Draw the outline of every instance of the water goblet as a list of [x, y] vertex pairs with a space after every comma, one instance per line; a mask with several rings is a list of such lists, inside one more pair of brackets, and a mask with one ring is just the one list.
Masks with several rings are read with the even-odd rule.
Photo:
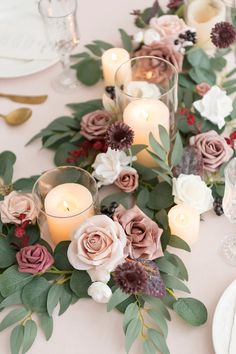
[[77, 45], [79, 41], [79, 34], [76, 16], [77, 4], [77, 0], [40, 0], [38, 5], [39, 11], [43, 19], [47, 35], [49, 42], [53, 48], [58, 54], [63, 67], [63, 72], [52, 80], [52, 86], [56, 91], [64, 93], [70, 93], [78, 86], [78, 82], [76, 78], [75, 73], [70, 67], [70, 55], [72, 51]]

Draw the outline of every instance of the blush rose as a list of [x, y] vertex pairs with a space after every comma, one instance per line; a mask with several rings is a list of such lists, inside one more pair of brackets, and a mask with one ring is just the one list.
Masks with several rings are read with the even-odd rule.
[[109, 125], [112, 123], [113, 119], [113, 114], [110, 112], [103, 110], [97, 110], [95, 111], [87, 114], [82, 117], [81, 124], [81, 132], [80, 130], [81, 135], [82, 135], [89, 140], [98, 139], [103, 139], [105, 136], [106, 131]]
[[125, 167], [120, 173], [116, 181], [115, 180], [115, 185], [116, 185], [123, 191], [129, 193], [133, 192], [138, 186], [139, 175], [135, 169], [131, 167]]

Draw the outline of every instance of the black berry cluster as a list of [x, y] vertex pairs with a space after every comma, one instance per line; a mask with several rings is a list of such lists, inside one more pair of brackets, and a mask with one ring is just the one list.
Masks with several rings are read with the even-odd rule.
[[112, 218], [115, 211], [118, 206], [118, 203], [116, 202], [112, 202], [108, 207], [104, 205], [102, 205], [100, 210], [102, 214], [106, 215], [111, 218]]
[[216, 215], [220, 216], [224, 214], [224, 212], [222, 206], [222, 197], [217, 196], [215, 199], [213, 204], [215, 213], [216, 213]]
[[179, 34], [178, 38], [174, 41], [175, 46], [179, 47], [180, 50], [184, 51], [184, 48], [191, 46], [197, 43], [197, 38], [196, 31], [189, 29], [184, 32]]
[[105, 90], [108, 94], [109, 96], [113, 101], [115, 98], [115, 87], [113, 86], [107, 86], [106, 85]]

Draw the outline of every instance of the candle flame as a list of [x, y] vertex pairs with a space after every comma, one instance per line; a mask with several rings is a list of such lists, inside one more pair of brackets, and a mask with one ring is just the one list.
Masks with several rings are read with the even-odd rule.
[[146, 77], [147, 80], [150, 80], [151, 79], [153, 75], [152, 71], [148, 71], [150, 72], [147, 72]]
[[63, 201], [64, 208], [68, 211], [70, 211], [68, 203], [65, 201]]
[[117, 59], [117, 55], [114, 53], [112, 53], [111, 56], [112, 61], [116, 61]]
[[185, 220], [185, 215], [184, 214], [180, 214], [179, 216], [179, 220], [182, 222], [186, 221]]

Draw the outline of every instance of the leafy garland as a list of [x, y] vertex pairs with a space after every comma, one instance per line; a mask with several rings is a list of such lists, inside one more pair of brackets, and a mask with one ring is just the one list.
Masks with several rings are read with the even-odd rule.
[[[169, 246], [179, 248], [189, 252], [190, 248], [182, 239], [171, 234], [167, 213], [174, 204], [174, 198], [172, 194], [172, 183], [176, 168], [180, 168], [187, 173], [198, 173], [198, 163], [194, 163], [186, 149], [190, 136], [200, 133], [212, 130], [222, 132], [215, 124], [202, 119], [200, 113], [193, 109], [193, 104], [199, 97], [195, 90], [195, 86], [203, 81], [215, 86], [218, 75], [225, 68], [227, 51], [218, 50], [214, 57], [209, 57], [202, 49], [194, 48], [188, 50], [184, 58], [184, 68], [179, 77], [179, 108], [177, 116], [178, 133], [172, 150], [167, 132], [160, 126], [161, 145], [150, 134], [150, 144], [153, 150], [152, 155], [159, 167], [148, 169], [136, 163], [132, 164], [139, 174], [139, 185], [135, 193], [136, 205], [163, 229], [161, 240], [164, 256], [155, 260], [166, 289], [166, 296], [159, 298], [142, 294], [126, 294], [115, 284], [113, 277], [109, 284], [113, 293], [107, 308], [109, 312], [115, 308], [124, 314], [123, 327], [125, 335], [125, 346], [128, 353], [133, 342], [140, 334], [143, 340], [143, 354], [153, 354], [158, 350], [164, 354], [169, 353], [166, 341], [168, 330], [167, 322], [171, 319], [169, 309], [173, 310], [192, 326], [200, 326], [207, 321], [207, 310], [201, 302], [189, 297], [177, 297], [175, 291], [190, 292], [185, 283], [188, 279], [188, 272], [182, 260], [168, 250]], [[88, 298], [88, 289], [92, 283], [87, 272], [74, 269], [68, 261], [67, 252], [70, 242], [64, 241], [58, 244], [54, 250], [40, 236], [40, 231], [37, 224], [26, 223], [23, 227], [23, 237], [19, 237], [17, 225], [0, 221], [0, 309], [5, 309], [12, 305], [17, 305], [16, 309], [9, 311], [0, 324], [0, 330], [16, 324], [12, 331], [10, 341], [12, 354], [19, 353], [21, 348], [23, 353], [27, 352], [32, 345], [37, 334], [37, 325], [33, 318], [37, 315], [47, 340], [51, 337], [53, 326], [53, 313], [58, 303], [60, 306], [59, 315], [63, 314], [71, 304], [75, 304], [80, 298]], [[67, 164], [78, 165], [90, 171], [95, 158], [100, 151], [93, 143], [87, 141], [80, 133], [81, 119], [88, 113], [104, 109], [104, 103], [100, 98], [86, 102], [69, 104], [73, 112], [73, 117], [68, 116], [57, 118], [32, 139], [42, 138], [43, 147], [55, 150], [54, 163], [58, 166]], [[78, 79], [87, 85], [92, 85], [102, 78], [100, 55], [113, 46], [103, 41], [97, 40], [86, 46], [89, 51], [78, 54], [79, 63], [74, 66], [77, 71]], [[33, 274], [20, 272], [17, 265], [16, 253], [27, 245], [43, 245], [54, 258], [54, 265], [41, 273]], [[0, 154], [0, 200], [4, 200], [10, 192], [29, 193], [38, 176], [22, 179], [12, 182], [14, 162], [16, 158], [14, 154], [6, 151]], [[140, 28], [145, 28], [154, 15], [162, 16], [162, 12], [156, 1], [153, 6], [143, 11], [134, 11], [136, 25]], [[212, 189], [214, 196], [222, 196], [224, 191], [223, 172], [224, 165], [216, 173], [206, 176], [208, 184]], [[230, 77], [234, 75], [234, 70], [222, 77], [220, 85], [230, 94], [236, 91], [236, 81]], [[108, 206], [113, 201], [126, 205], [128, 193], [120, 192], [104, 199], [102, 203]], [[124, 30], [120, 30], [123, 46], [130, 52], [134, 51], [131, 38]], [[226, 120], [231, 122], [236, 116], [236, 101], [233, 102], [233, 110]], [[131, 147], [133, 156], [146, 147], [135, 145]], [[146, 320], [146, 315], [155, 322], [154, 328]], [[183, 12], [182, 6], [176, 10], [179, 17]], [[186, 159], [191, 162], [186, 165]]]

